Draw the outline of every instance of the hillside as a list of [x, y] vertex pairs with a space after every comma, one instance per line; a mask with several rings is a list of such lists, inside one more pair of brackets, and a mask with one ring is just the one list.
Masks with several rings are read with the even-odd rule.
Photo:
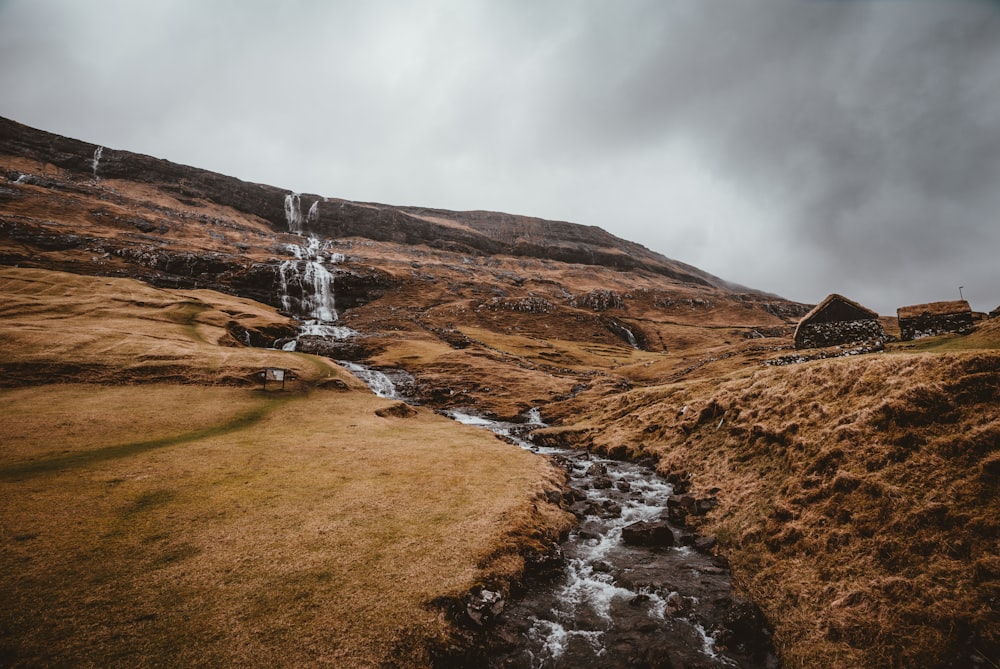
[[[3, 456], [3, 595], [11, 603], [0, 622], [4, 664], [62, 663], [84, 651], [94, 664], [158, 662], [187, 634], [212, 663], [391, 665], [400, 652], [408, 664], [426, 667], [440, 650], [467, 642], [441, 607], [487, 583], [507, 593], [520, 587], [526, 564], [546, 553], [571, 524], [572, 495], [562, 470], [478, 431], [456, 425], [434, 411], [459, 411], [520, 423], [533, 408], [551, 425], [534, 431], [535, 444], [565, 445], [647, 462], [706, 505], [684, 528], [714, 537], [739, 589], [765, 614], [784, 667], [966, 667], [1000, 663], [997, 449], [1000, 435], [1000, 322], [981, 322], [974, 333], [890, 345], [881, 353], [777, 366], [794, 352], [790, 335], [808, 306], [746, 289], [591, 227], [491, 212], [462, 212], [368, 203], [302, 194], [61, 137], [0, 119], [0, 368], [5, 405], [0, 426], [8, 444]], [[374, 397], [335, 360], [360, 362], [390, 374], [414, 406]], [[285, 392], [262, 392], [258, 373], [269, 366], [295, 375]], [[74, 556], [47, 578], [63, 555]]]

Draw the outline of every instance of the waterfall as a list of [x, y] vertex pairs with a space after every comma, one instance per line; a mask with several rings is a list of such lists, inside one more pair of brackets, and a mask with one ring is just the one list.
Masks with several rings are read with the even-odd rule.
[[319, 217], [319, 200], [315, 200], [310, 207], [307, 214], [306, 219], [306, 223], [309, 225], [314, 225], [318, 223]]
[[95, 183], [99, 181], [98, 171], [99, 163], [101, 159], [103, 151], [104, 146], [98, 146], [95, 150], [93, 155], [92, 164], [92, 169], [94, 181]]
[[[280, 297], [283, 309], [306, 319], [323, 322], [337, 321], [339, 317], [336, 309], [333, 289], [334, 279], [333, 274], [324, 266], [324, 262], [337, 263], [345, 260], [342, 254], [328, 252], [328, 243], [321, 242], [317, 237], [310, 237], [305, 245], [288, 245], [288, 250], [295, 256], [294, 260], [283, 261], [279, 267], [279, 285]], [[297, 293], [299, 297], [293, 297], [293, 293]]]
[[300, 194], [296, 193], [290, 193], [285, 196], [284, 205], [286, 220], [289, 231], [298, 234], [302, 234], [303, 230], [303, 219], [301, 209]]
[[[330, 338], [340, 340], [349, 339], [358, 333], [350, 328], [333, 324], [340, 318], [335, 304], [334, 275], [324, 265], [344, 262], [344, 254], [329, 252], [329, 242], [322, 241], [314, 236], [310, 236], [304, 245], [290, 244], [285, 248], [295, 257], [282, 262], [278, 267], [278, 291], [282, 309], [300, 318], [303, 322], [299, 329], [298, 337], [306, 336]], [[286, 199], [286, 211], [299, 211], [298, 202], [290, 196]], [[297, 347], [297, 338], [282, 345], [282, 350], [295, 351]]]
[[638, 343], [636, 338], [633, 332], [628, 328], [622, 325], [622, 329], [626, 336], [628, 342], [634, 349], [639, 349]]

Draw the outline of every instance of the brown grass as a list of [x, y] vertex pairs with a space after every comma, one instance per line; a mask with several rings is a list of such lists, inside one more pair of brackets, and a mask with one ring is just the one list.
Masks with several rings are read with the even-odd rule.
[[251, 330], [290, 324], [287, 318], [278, 315], [274, 309], [251, 301], [205, 290], [185, 291], [161, 290], [135, 280], [92, 277], [36, 269], [0, 268], [0, 312], [5, 334], [0, 340], [0, 385], [49, 382], [53, 380], [114, 383], [162, 381], [214, 385], [254, 385], [256, 372], [267, 366], [291, 368], [305, 385], [336, 378], [357, 388], [362, 387], [350, 374], [326, 359], [241, 346], [225, 328], [231, 322]]
[[[544, 501], [544, 492], [558, 487], [562, 476], [544, 461], [476, 429], [464, 427], [424, 409], [395, 418], [389, 401], [376, 398], [332, 362], [305, 355], [218, 345], [228, 319], [276, 318], [274, 311], [213, 293], [161, 291], [132, 281], [96, 279], [8, 268], [0, 271], [5, 339], [0, 360], [16, 387], [0, 390], [0, 634], [0, 665], [158, 666], [176, 665], [369, 667], [387, 663], [426, 666], [429, 647], [446, 643], [452, 628], [430, 601], [458, 596], [481, 582], [505, 582], [523, 569], [522, 550], [538, 550], [566, 528], [567, 516]], [[284, 393], [221, 384], [267, 364], [295, 369], [303, 380]], [[80, 376], [117, 381], [118, 385], [68, 383], [23, 385], [49, 369], [77, 369]], [[334, 377], [355, 391], [308, 390], [311, 385]], [[143, 385], [121, 385], [128, 378], [143, 380]]]
[[1000, 457], [1000, 356], [990, 352], [970, 353], [868, 356], [739, 373], [727, 378], [638, 390], [601, 401], [602, 409], [587, 419], [561, 429], [580, 432], [596, 447], [656, 454], [664, 471], [687, 471], [700, 491], [721, 486], [720, 503], [702, 529], [717, 534], [746, 592], [760, 604], [778, 629], [776, 639], [788, 667], [939, 667], [976, 652], [996, 663], [1000, 629], [994, 606], [1000, 591], [998, 470]]

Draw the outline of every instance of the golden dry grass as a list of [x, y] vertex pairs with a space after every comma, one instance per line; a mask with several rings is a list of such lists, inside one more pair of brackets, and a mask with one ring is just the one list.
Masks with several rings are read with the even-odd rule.
[[205, 290], [179, 291], [157, 289], [135, 280], [92, 277], [36, 269], [0, 268], [0, 321], [5, 335], [0, 340], [0, 369], [3, 373], [2, 385], [49, 382], [56, 380], [113, 383], [163, 381], [204, 384], [247, 385], [256, 383], [256, 371], [269, 366], [291, 368], [305, 385], [335, 378], [359, 388], [363, 387], [347, 372], [328, 360], [278, 351], [250, 348], [239, 345], [225, 327], [232, 322], [251, 329], [290, 323], [272, 308], [247, 300]]
[[602, 400], [590, 419], [573, 424], [568, 415], [561, 430], [604, 450], [621, 449], [658, 456], [662, 471], [687, 471], [699, 491], [718, 486], [720, 504], [702, 528], [717, 535], [746, 593], [761, 605], [777, 629], [776, 640], [788, 667], [939, 667], [976, 649], [995, 662], [1000, 630], [995, 604], [1000, 593], [1000, 500], [997, 495], [1000, 470], [1000, 354], [983, 351], [945, 354], [899, 354], [830, 360], [774, 369], [746, 370], [731, 376], [639, 390]]
[[[480, 582], [512, 579], [523, 566], [520, 550], [540, 548], [566, 528], [567, 516], [544, 501], [544, 491], [558, 487], [562, 476], [547, 463], [480, 430], [464, 427], [422, 408], [409, 418], [380, 417], [376, 412], [394, 403], [376, 398], [332, 362], [310, 356], [218, 345], [226, 318], [271, 318], [272, 311], [212, 293], [161, 291], [132, 281], [95, 279], [30, 270], [0, 269], [0, 289], [8, 299], [0, 316], [7, 337], [0, 361], [21, 387], [0, 389], [0, 596], [0, 665], [142, 666], [195, 665], [372, 667], [384, 664], [426, 665], [428, 648], [445, 642], [452, 629], [431, 600], [458, 596]], [[266, 364], [296, 369], [304, 380], [285, 393], [216, 384]], [[120, 385], [68, 383], [23, 385], [48, 370], [71, 369], [74, 364], [81, 375], [114, 380]], [[341, 377], [355, 391], [308, 390], [314, 382]], [[184, 385], [163, 382], [164, 356]], [[126, 378], [141, 378], [142, 385], [121, 385]]]

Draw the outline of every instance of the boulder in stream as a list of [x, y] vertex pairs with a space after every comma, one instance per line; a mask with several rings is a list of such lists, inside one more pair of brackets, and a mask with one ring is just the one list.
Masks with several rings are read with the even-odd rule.
[[622, 528], [622, 541], [626, 544], [649, 547], [669, 547], [674, 545], [674, 535], [665, 521], [638, 521]]

